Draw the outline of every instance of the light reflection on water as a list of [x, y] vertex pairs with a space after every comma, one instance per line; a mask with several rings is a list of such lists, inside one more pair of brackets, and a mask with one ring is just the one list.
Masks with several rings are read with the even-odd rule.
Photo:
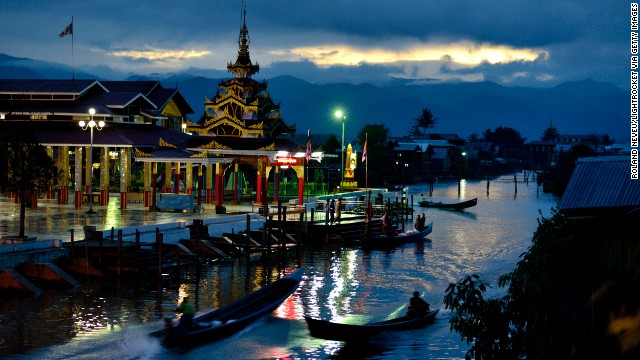
[[[27, 355], [45, 359], [76, 358], [139, 359], [201, 359], [346, 358], [396, 359], [401, 358], [462, 359], [468, 346], [448, 330], [450, 313], [443, 308], [442, 299], [447, 285], [468, 274], [477, 273], [492, 285], [490, 293], [499, 293], [496, 283], [498, 277], [512, 269], [520, 254], [526, 250], [537, 224], [539, 208], [546, 216], [558, 200], [537, 191], [535, 184], [518, 183], [516, 193], [513, 181], [491, 181], [489, 195], [486, 194], [486, 181], [464, 182], [460, 187], [461, 199], [479, 197], [478, 205], [463, 212], [416, 208], [434, 223], [434, 230], [425, 241], [386, 250], [367, 250], [319, 246], [302, 254], [299, 263], [306, 271], [298, 291], [269, 317], [265, 317], [232, 337], [193, 349], [186, 353], [165, 350], [145, 334], [162, 326], [161, 319], [172, 314], [182, 295], [189, 294], [194, 300], [199, 313], [218, 308], [276, 279], [283, 272], [290, 272], [298, 266], [298, 259], [290, 259], [286, 268], [255, 262], [248, 273], [243, 262], [236, 261], [207, 268], [199, 282], [184, 281], [180, 284], [158, 289], [144, 281], [133, 288], [129, 285], [88, 285], [76, 291], [48, 292], [42, 298], [0, 303], [1, 338], [5, 341], [0, 350], [10, 345], [23, 349], [16, 358]], [[415, 290], [420, 291], [432, 306], [441, 310], [434, 324], [424, 329], [403, 333], [383, 334], [373, 339], [365, 347], [309, 337], [303, 315], [357, 324], [381, 319], [404, 312], [408, 299]], [[436, 184], [437, 201], [457, 201], [458, 183], [446, 184]], [[417, 186], [409, 189], [416, 202], [429, 189]], [[13, 330], [21, 317], [24, 321], [22, 330]], [[11, 312], [19, 312], [11, 321]], [[19, 345], [11, 342], [20, 337]], [[29, 352], [25, 349], [43, 347]]]

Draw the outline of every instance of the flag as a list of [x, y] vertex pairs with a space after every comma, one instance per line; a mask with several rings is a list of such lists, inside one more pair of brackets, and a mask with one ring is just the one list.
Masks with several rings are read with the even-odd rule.
[[66, 26], [66, 27], [59, 35], [59, 37], [63, 38], [65, 36], [74, 34], [73, 33], [73, 22], [70, 23], [70, 24]]
[[306, 146], [306, 150], [305, 157], [307, 161], [309, 161], [311, 157], [311, 149], [310, 134], [310, 130], [308, 130], [308, 140]]
[[360, 161], [365, 162], [367, 159], [367, 141], [368, 141], [366, 138], [365, 143], [363, 149], [362, 160]]

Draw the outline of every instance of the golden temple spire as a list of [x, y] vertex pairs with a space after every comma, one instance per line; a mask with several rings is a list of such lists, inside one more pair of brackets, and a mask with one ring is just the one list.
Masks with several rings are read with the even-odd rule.
[[236, 78], [251, 78], [252, 75], [259, 72], [259, 66], [256, 62], [255, 66], [251, 61], [249, 53], [249, 47], [250, 39], [248, 33], [248, 28], [246, 24], [246, 5], [243, 0], [243, 6], [242, 23], [238, 40], [239, 49], [237, 59], [235, 63], [228, 63], [227, 69], [234, 74]]

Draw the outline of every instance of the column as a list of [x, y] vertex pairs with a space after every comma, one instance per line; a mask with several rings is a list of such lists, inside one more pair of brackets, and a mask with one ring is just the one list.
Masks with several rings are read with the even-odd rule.
[[69, 163], [69, 150], [68, 146], [62, 146], [58, 148], [58, 169], [59, 173], [58, 180], [59, 178], [58, 191], [58, 204], [68, 204], [68, 192], [70, 172]]
[[189, 162], [186, 163], [185, 176], [185, 188], [186, 194], [190, 194], [189, 195], [193, 194], [193, 174], [192, 176], [193, 170], [193, 164]]
[[[53, 198], [53, 195], [52, 186], [50, 182], [48, 186], [47, 185], [46, 195], [46, 199], [49, 200]], [[51, 146], [47, 146], [46, 150], [49, 157], [53, 160], [53, 149]]]
[[156, 169], [154, 173], [152, 173], [152, 164], [149, 162], [144, 162], [143, 175], [143, 180], [144, 184], [143, 191], [143, 207], [147, 207], [151, 206], [151, 197], [152, 177], [155, 182], [155, 173], [157, 173], [157, 166], [154, 162], [155, 169]]
[[203, 169], [203, 164], [199, 163], [198, 165], [197, 182], [197, 204], [200, 205], [202, 204], [202, 198], [203, 178], [203, 173], [202, 175]]
[[180, 166], [180, 162], [177, 162], [173, 165], [175, 166], [174, 171], [174, 188], [173, 190], [175, 194], [179, 194], [180, 192], [181, 171]]
[[91, 163], [91, 159], [89, 159], [89, 151], [92, 149], [89, 147], [85, 147], [85, 152], [87, 155], [85, 158], [85, 193], [89, 193], [90, 192], [90, 188], [89, 183], [92, 181], [93, 177], [93, 168]]
[[298, 180], [298, 205], [302, 205], [304, 202], [304, 166], [296, 166], [291, 168], [293, 168], [293, 169], [296, 173]]
[[164, 173], [164, 180], [163, 193], [169, 193], [172, 191], [171, 182], [172, 174], [172, 170], [171, 163], [169, 162], [165, 162]]
[[130, 189], [131, 180], [130, 157], [131, 159], [130, 152], [131, 152], [130, 148], [121, 148], [120, 151], [120, 209], [127, 209], [127, 201], [126, 197], [127, 193]]
[[152, 166], [152, 172], [153, 172], [152, 176], [151, 191], [151, 196], [150, 203], [149, 207], [150, 211], [156, 211], [156, 200], [157, 196], [156, 195], [157, 189], [158, 167], [158, 163], [154, 162]]
[[262, 201], [262, 175], [261, 171], [257, 171], [256, 178], [256, 197], [255, 204], [259, 206], [261, 205]]
[[104, 206], [108, 205], [109, 199], [109, 156], [107, 147], [101, 147], [100, 150], [100, 188], [99, 205]]
[[213, 196], [214, 174], [214, 170], [216, 173], [216, 182], [217, 180], [217, 171], [218, 163], [217, 165], [216, 163], [214, 168], [214, 164], [208, 164], [206, 170], [206, 182], [205, 203], [208, 204], [212, 204], [213, 202]]
[[83, 154], [82, 147], [77, 146], [75, 149], [75, 167], [74, 176], [74, 208], [82, 208], [82, 194], [83, 162]]

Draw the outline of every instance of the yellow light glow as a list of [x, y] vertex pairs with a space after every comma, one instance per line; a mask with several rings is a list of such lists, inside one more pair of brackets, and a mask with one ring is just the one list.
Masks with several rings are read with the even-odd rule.
[[405, 61], [448, 61], [468, 65], [477, 65], [483, 62], [494, 64], [518, 61], [533, 61], [540, 57], [546, 58], [549, 54], [546, 50], [531, 48], [519, 48], [503, 45], [498, 45], [461, 41], [461, 42], [442, 44], [437, 43], [416, 45], [397, 50], [376, 47], [368, 48], [360, 48], [343, 45], [330, 45], [302, 47], [292, 49], [291, 52], [296, 55], [310, 60], [319, 66], [346, 65], [357, 65], [363, 63], [370, 63], [375, 64]]
[[106, 54], [117, 57], [137, 59], [135, 60], [145, 59], [151, 61], [160, 61], [158, 62], [180, 60], [196, 58], [200, 58], [209, 55], [211, 51], [185, 50], [174, 50], [154, 48], [149, 48], [145, 50], [133, 50], [113, 51]]

